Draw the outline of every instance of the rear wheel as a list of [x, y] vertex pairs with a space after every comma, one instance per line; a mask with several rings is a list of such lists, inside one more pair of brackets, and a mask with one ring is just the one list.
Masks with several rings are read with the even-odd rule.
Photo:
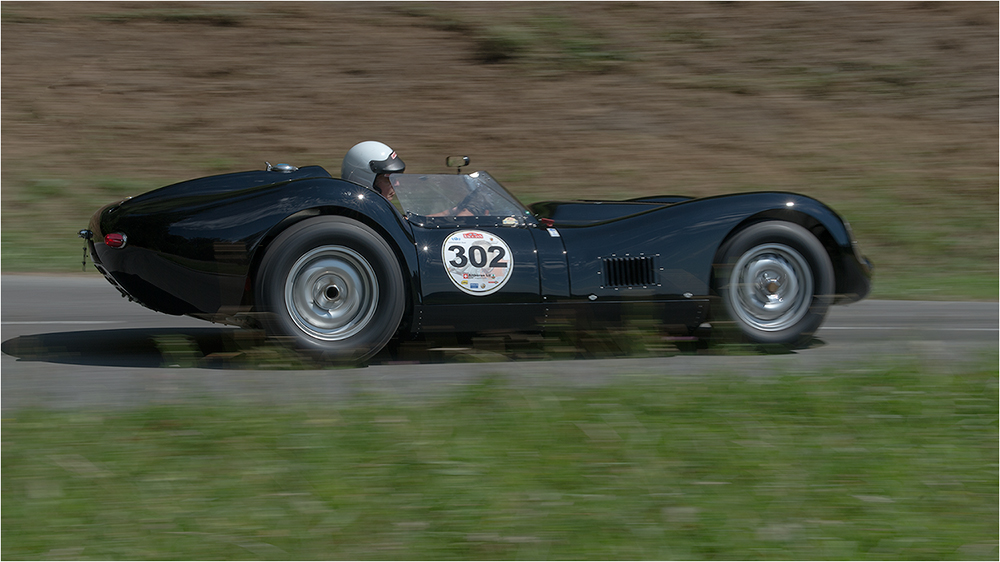
[[327, 360], [344, 363], [361, 363], [377, 353], [391, 338], [400, 324], [406, 302], [400, 266], [390, 246], [368, 226], [348, 218], [331, 216], [308, 219], [294, 225], [278, 236], [268, 249], [261, 263], [255, 286], [257, 307], [262, 313], [265, 330], [298, 348], [312, 352]]
[[722, 317], [714, 320], [713, 325], [719, 324], [727, 335], [750, 342], [768, 344], [783, 344], [800, 347], [809, 343], [822, 322], [833, 297], [835, 282], [832, 264], [824, 247], [814, 235], [800, 225], [779, 221], [771, 221], [752, 225], [739, 232], [721, 248], [714, 278], [716, 289], [722, 301]]

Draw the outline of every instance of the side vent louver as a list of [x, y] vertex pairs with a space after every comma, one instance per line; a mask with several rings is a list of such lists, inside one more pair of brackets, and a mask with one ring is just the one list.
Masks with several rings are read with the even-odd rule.
[[658, 284], [656, 272], [655, 257], [640, 256], [642, 257], [616, 257], [603, 259], [603, 278], [605, 287], [644, 287]]

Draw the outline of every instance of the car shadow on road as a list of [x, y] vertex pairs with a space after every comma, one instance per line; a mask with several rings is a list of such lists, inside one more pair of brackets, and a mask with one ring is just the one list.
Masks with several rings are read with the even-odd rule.
[[[227, 327], [199, 328], [138, 328], [48, 333], [15, 337], [0, 344], [0, 351], [19, 360], [93, 366], [145, 368], [196, 368], [242, 370], [260, 369], [275, 370], [314, 370], [334, 367], [306, 354], [297, 352], [265, 337], [262, 331]], [[569, 339], [520, 334], [487, 335], [451, 335], [413, 341], [395, 342], [381, 351], [368, 362], [374, 365], [525, 361], [579, 359], [603, 359], [619, 357], [667, 357], [677, 355], [769, 355], [793, 353], [785, 348], [764, 348], [741, 345], [700, 345], [691, 338], [657, 339], [655, 344], [636, 346], [634, 338], [623, 344], [622, 338], [575, 334]], [[812, 347], [824, 344], [818, 339]]]
[[116, 367], [154, 368], [175, 366], [194, 367], [225, 367], [225, 360], [242, 354], [241, 348], [263, 337], [233, 328], [207, 328], [165, 328], [100, 330], [50, 333], [15, 337], [0, 344], [1, 351], [22, 361], [37, 361], [54, 363]]

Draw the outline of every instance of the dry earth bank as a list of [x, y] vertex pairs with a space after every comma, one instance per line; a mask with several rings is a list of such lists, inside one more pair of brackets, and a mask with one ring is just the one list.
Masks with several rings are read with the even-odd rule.
[[412, 171], [441, 171], [446, 153], [468, 154], [526, 200], [567, 197], [613, 198], [665, 193], [704, 195], [763, 189], [793, 190], [820, 198], [848, 217], [880, 271], [875, 296], [997, 298], [998, 121], [998, 37], [994, 3], [38, 3], [2, 3], [2, 205], [4, 270], [71, 270], [80, 263], [74, 233], [98, 206], [121, 196], [201, 175], [256, 168], [265, 161], [323, 165], [337, 173], [343, 152], [360, 139], [380, 139], [400, 151]]

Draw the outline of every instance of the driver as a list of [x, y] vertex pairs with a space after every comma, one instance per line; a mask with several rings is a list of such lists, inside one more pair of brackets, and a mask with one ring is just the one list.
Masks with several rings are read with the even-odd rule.
[[383, 143], [375, 141], [364, 141], [353, 146], [346, 154], [342, 163], [341, 178], [376, 190], [389, 201], [396, 195], [387, 174], [400, 173], [405, 170], [405, 164], [390, 147]]

